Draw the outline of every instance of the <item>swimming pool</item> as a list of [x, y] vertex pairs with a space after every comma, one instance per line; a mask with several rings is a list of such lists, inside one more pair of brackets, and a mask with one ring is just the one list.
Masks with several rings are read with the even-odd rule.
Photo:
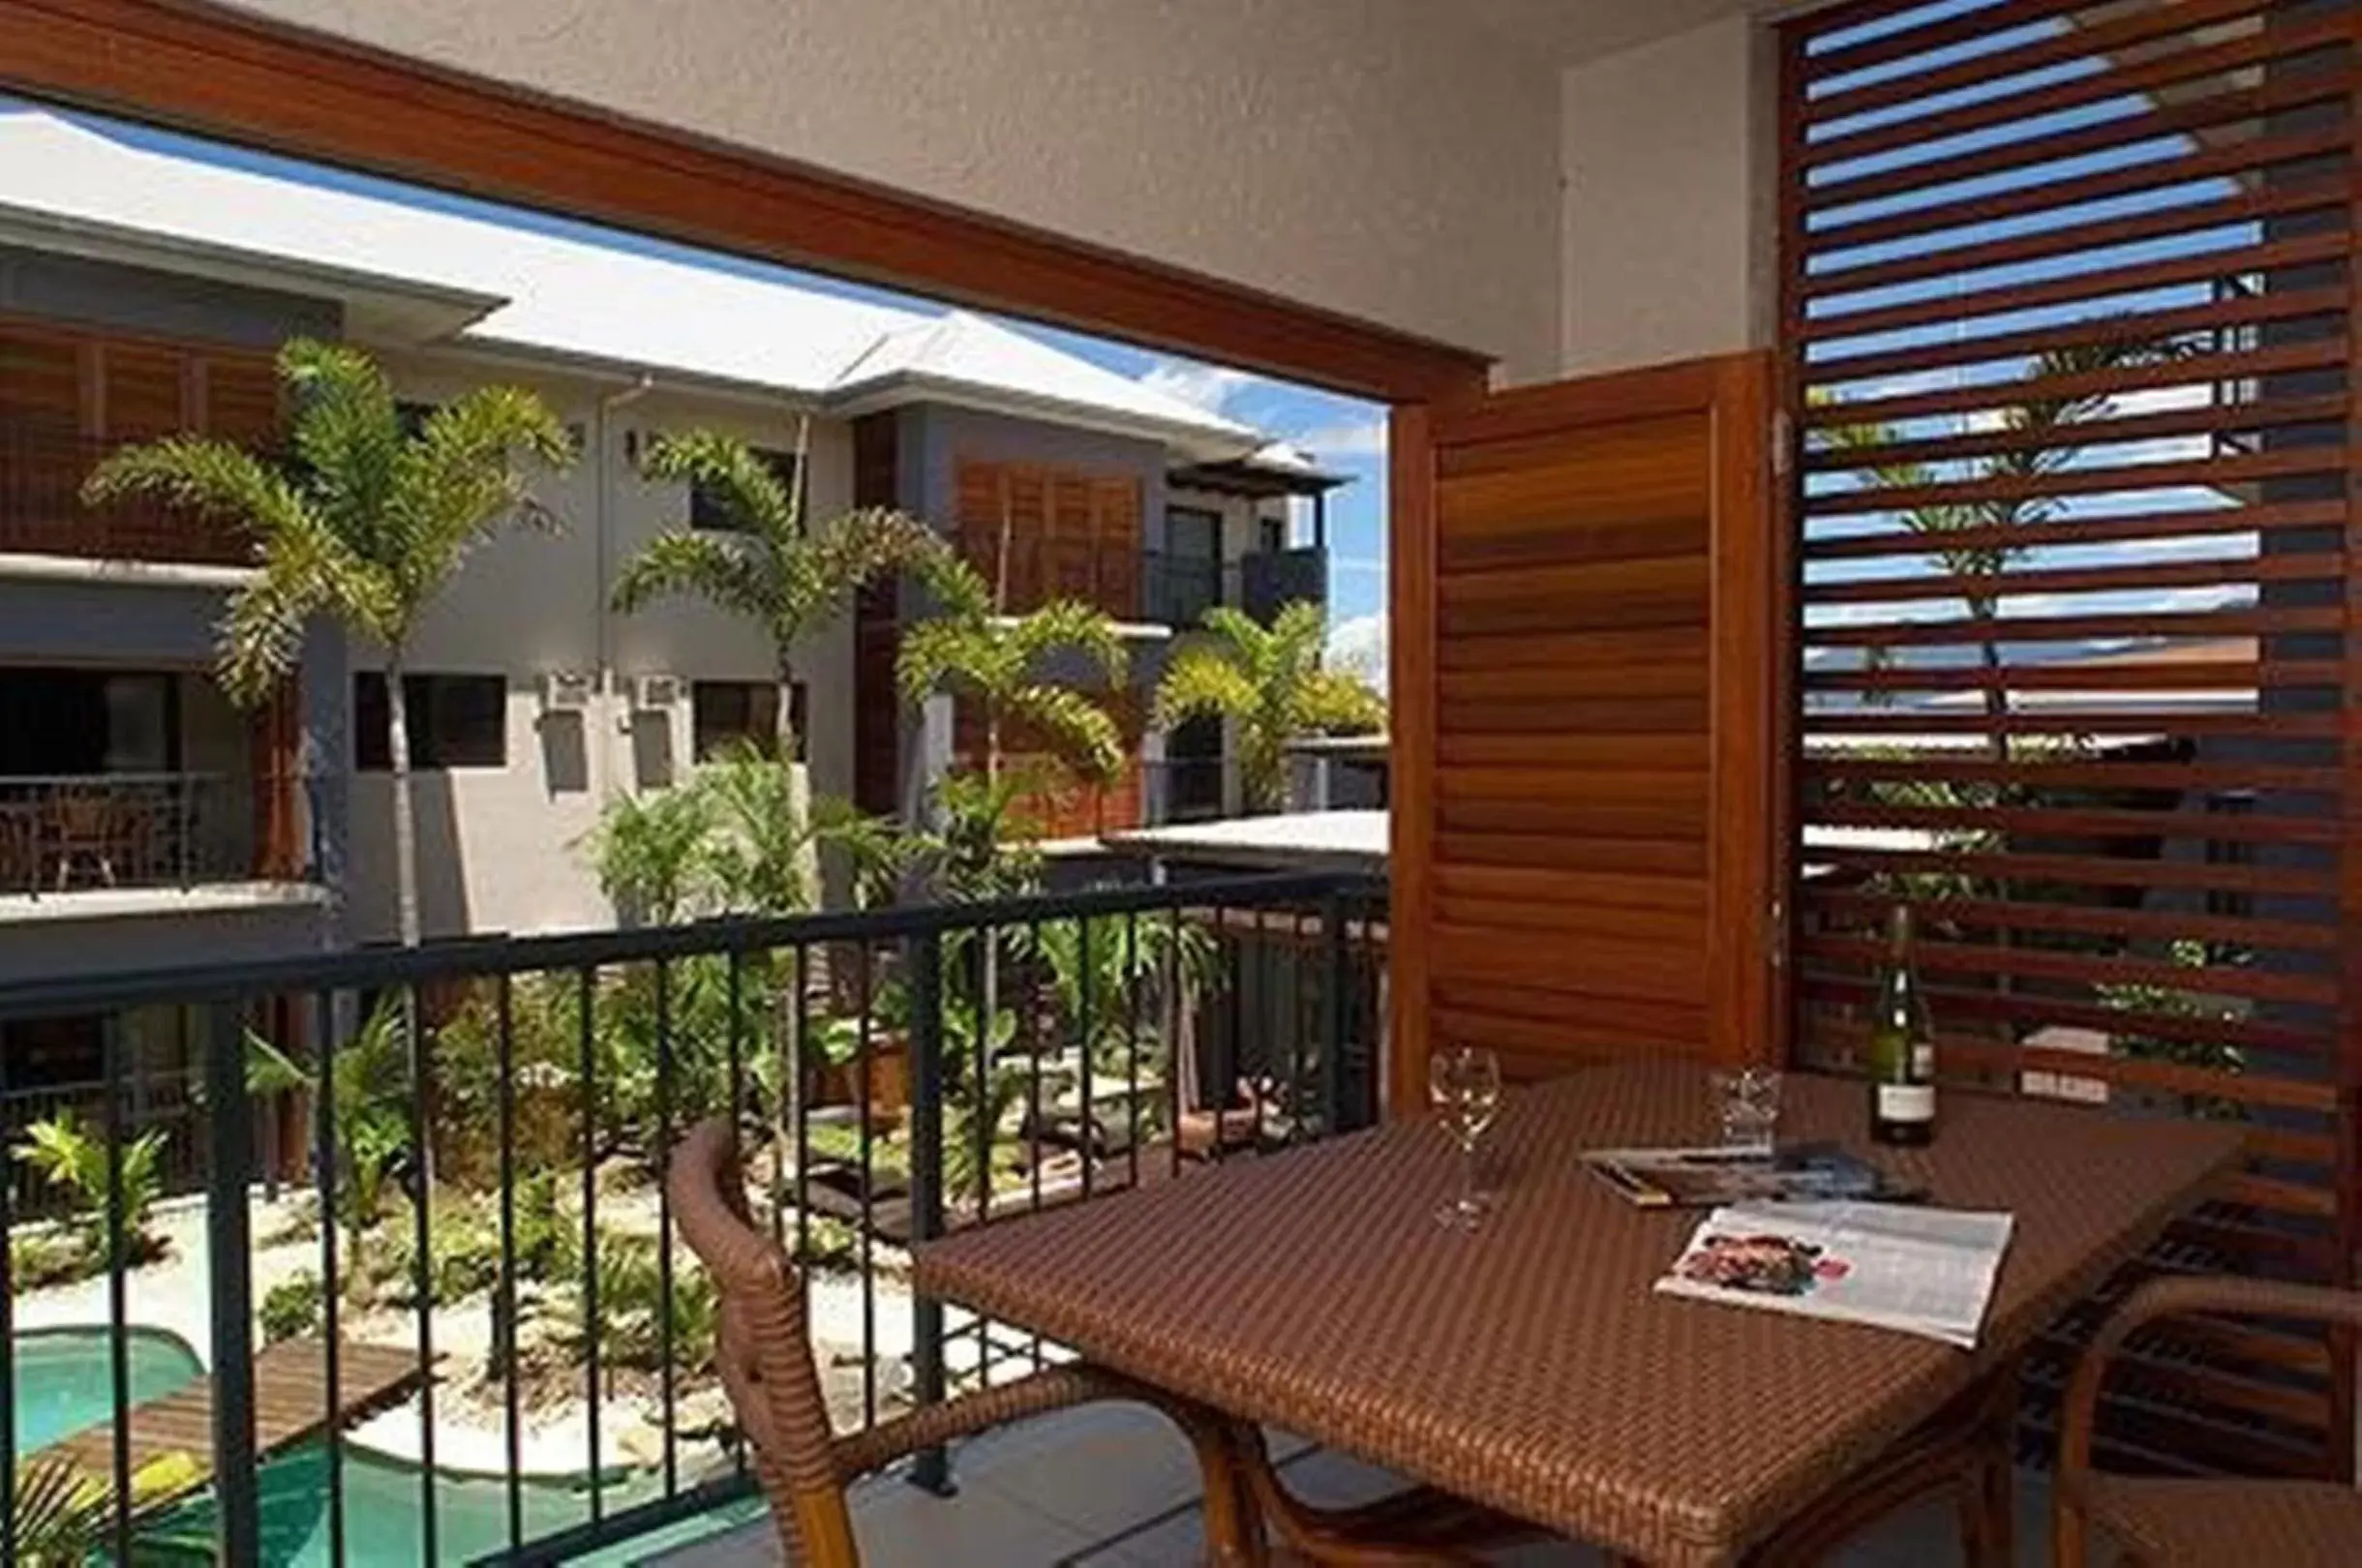
[[[13, 1337], [15, 1371], [13, 1428], [15, 1453], [20, 1457], [113, 1417], [113, 1392], [109, 1330], [100, 1327], [23, 1331]], [[167, 1395], [202, 1375], [203, 1365], [194, 1350], [177, 1336], [163, 1330], [133, 1328], [126, 1331], [129, 1402], [133, 1404]]]
[[[113, 1416], [110, 1335], [106, 1328], [28, 1330], [15, 1335], [15, 1450], [21, 1457]], [[342, 1462], [348, 1568], [421, 1568], [425, 1533], [419, 1466], [348, 1447]], [[324, 1568], [331, 1562], [326, 1445], [314, 1442], [267, 1461], [259, 1472], [263, 1568]], [[439, 1564], [465, 1563], [508, 1546], [507, 1488], [501, 1478], [439, 1471], [434, 1487]], [[170, 1394], [204, 1374], [203, 1363], [184, 1340], [163, 1329], [132, 1328], [125, 1334], [131, 1403]], [[140, 1527], [141, 1558], [209, 1560], [215, 1508], [210, 1495], [197, 1495]], [[530, 1540], [582, 1523], [590, 1517], [588, 1484], [568, 1479], [532, 1479], [522, 1487], [525, 1536]], [[752, 1499], [582, 1560], [590, 1564], [630, 1562], [656, 1549], [759, 1515], [762, 1505]], [[600, 1496], [608, 1514], [652, 1499], [661, 1490], [656, 1474], [643, 1471], [605, 1482]]]
[[[420, 1568], [425, 1562], [420, 1470], [415, 1466], [348, 1447], [343, 1458], [347, 1568]], [[261, 1568], [325, 1568], [332, 1560], [327, 1500], [328, 1454], [324, 1443], [292, 1450], [266, 1463], [260, 1473]], [[436, 1563], [466, 1564], [508, 1546], [507, 1488], [501, 1478], [439, 1472], [435, 1483]], [[582, 1523], [590, 1518], [587, 1483], [536, 1478], [522, 1486], [524, 1538], [530, 1541]], [[752, 1498], [576, 1561], [589, 1565], [632, 1563], [656, 1551], [759, 1516], [762, 1503]], [[208, 1561], [214, 1519], [212, 1500], [202, 1496], [173, 1509], [143, 1533], [143, 1540], [161, 1554]], [[653, 1472], [639, 1472], [602, 1485], [602, 1507], [610, 1514], [658, 1496], [661, 1482]]]

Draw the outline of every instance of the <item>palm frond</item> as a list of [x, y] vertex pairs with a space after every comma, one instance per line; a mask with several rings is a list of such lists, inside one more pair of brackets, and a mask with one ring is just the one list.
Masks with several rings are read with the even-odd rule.
[[1067, 686], [1039, 682], [1019, 686], [1006, 698], [1007, 710], [1036, 734], [1060, 762], [1089, 782], [1110, 784], [1122, 773], [1125, 752], [1122, 731], [1106, 709], [1083, 693]]
[[297, 520], [306, 510], [303, 498], [287, 477], [251, 453], [228, 442], [193, 436], [175, 436], [115, 449], [96, 466], [82, 486], [82, 500], [93, 506], [134, 496], [153, 497], [172, 506], [240, 526], [258, 540]]
[[940, 616], [983, 620], [995, 613], [994, 591], [975, 565], [947, 548], [920, 563], [917, 571], [922, 583], [937, 602]]
[[1155, 693], [1153, 722], [1160, 728], [1170, 729], [1197, 716], [1213, 716], [1244, 720], [1255, 713], [1263, 696], [1239, 660], [1216, 645], [1195, 644], [1183, 648], [1167, 666]]
[[1316, 670], [1308, 674], [1301, 687], [1299, 712], [1302, 722], [1310, 729], [1332, 735], [1373, 734], [1385, 728], [1387, 713], [1385, 702], [1370, 684], [1351, 672], [1340, 670]]
[[1128, 651], [1116, 622], [1104, 610], [1075, 599], [1055, 599], [1014, 621], [1007, 630], [1014, 663], [1026, 671], [1050, 654], [1070, 648], [1081, 652], [1097, 666], [1111, 685], [1121, 685], [1128, 672]]
[[796, 497], [772, 467], [747, 442], [711, 431], [698, 430], [658, 437], [650, 442], [641, 459], [641, 468], [648, 478], [689, 484], [703, 489], [735, 529], [782, 545], [802, 530]]
[[919, 520], [894, 508], [862, 508], [824, 522], [781, 554], [779, 564], [783, 592], [772, 619], [774, 638], [787, 645], [827, 625], [842, 613], [860, 590], [881, 579], [904, 573], [925, 577], [950, 551], [944, 537]]
[[290, 437], [295, 455], [305, 470], [305, 488], [315, 506], [353, 550], [372, 558], [384, 558], [389, 543], [383, 536], [390, 506], [399, 490], [407, 442], [391, 380], [370, 355], [342, 344], [298, 337], [282, 346], [276, 364], [293, 410]]
[[1326, 615], [1319, 605], [1298, 599], [1286, 605], [1270, 623], [1268, 639], [1275, 661], [1285, 669], [1311, 669], [1318, 663], [1326, 634]]
[[990, 621], [956, 618], [940, 618], [916, 622], [903, 633], [896, 658], [896, 682], [906, 702], [917, 705], [940, 690], [993, 694], [1012, 682], [1004, 678], [1006, 647]]
[[390, 575], [375, 563], [358, 558], [322, 517], [306, 509], [284, 519], [261, 538], [258, 574], [232, 592], [217, 633], [216, 673], [227, 694], [241, 707], [258, 704], [291, 674], [300, 661], [305, 628], [316, 616], [330, 613], [370, 636], [391, 642], [401, 631], [400, 593]]
[[681, 528], [658, 534], [627, 560], [618, 574], [611, 598], [618, 612], [634, 613], [659, 597], [681, 594], [703, 597], [728, 613], [768, 621], [773, 602], [772, 582], [762, 561], [742, 536]]
[[521, 464], [531, 458], [555, 469], [572, 462], [572, 441], [562, 422], [536, 394], [512, 386], [487, 386], [439, 406], [402, 452], [399, 482], [387, 506], [388, 551], [385, 559], [415, 603], [430, 597], [471, 550], [511, 520], [548, 530], [556, 527], [554, 515], [533, 500]]

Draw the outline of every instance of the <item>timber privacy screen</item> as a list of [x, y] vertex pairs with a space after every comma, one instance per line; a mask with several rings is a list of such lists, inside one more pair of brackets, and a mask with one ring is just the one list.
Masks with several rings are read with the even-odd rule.
[[[1801, 576], [1797, 993], [1800, 1059], [1842, 1062], [1856, 1044], [1885, 905], [1915, 902], [1947, 1076], [2149, 1112], [2244, 1121], [2252, 1159], [2224, 1200], [2179, 1226], [2139, 1267], [2351, 1282], [2357, 1238], [2356, 1084], [2362, 1077], [2362, 534], [2353, 502], [2356, 6], [2225, 0], [1907, 5], [1876, 0], [1812, 15], [1782, 29], [1783, 396], [1797, 431], [1790, 496]], [[2271, 1327], [2197, 1321], [2151, 1337], [2125, 1371], [2105, 1432], [2122, 1461], [2170, 1468], [2351, 1470], [2352, 1347]], [[2072, 1323], [2029, 1376], [2037, 1421], [2072, 1349]]]

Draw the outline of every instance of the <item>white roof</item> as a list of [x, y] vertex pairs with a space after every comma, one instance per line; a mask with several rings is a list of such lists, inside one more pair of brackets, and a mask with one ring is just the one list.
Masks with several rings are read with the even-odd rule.
[[890, 381], [959, 400], [1012, 404], [1171, 440], [1194, 458], [1243, 456], [1263, 442], [1257, 432], [964, 311], [939, 317], [853, 299], [785, 280], [600, 242], [575, 225], [523, 215], [512, 224], [449, 198], [396, 199], [381, 181], [306, 171], [302, 166], [0, 99], [0, 238], [221, 277], [233, 261], [264, 286], [311, 286], [321, 298], [409, 295], [438, 309], [349, 311], [348, 333], [367, 342], [373, 329], [411, 343], [437, 341], [761, 388], [825, 403], [879, 399]]
[[1381, 808], [1275, 814], [1107, 832], [1102, 839], [1110, 849], [1145, 858], [1227, 864], [1385, 869], [1389, 843], [1389, 813]]
[[1032, 399], [1050, 407], [1114, 421], [1195, 430], [1229, 447], [1260, 439], [1253, 430], [1137, 381], [1096, 366], [968, 311], [953, 311], [942, 317], [900, 325], [879, 337], [833, 380], [831, 399], [852, 408], [904, 388], [951, 395], [977, 392]]

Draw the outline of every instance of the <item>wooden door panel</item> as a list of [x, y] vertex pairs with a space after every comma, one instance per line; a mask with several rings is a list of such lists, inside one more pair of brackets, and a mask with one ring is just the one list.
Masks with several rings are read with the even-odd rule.
[[1541, 1073], [1614, 1054], [1673, 1052], [1734, 1061], [1779, 1051], [1771, 960], [1775, 857], [1774, 773], [1782, 756], [1776, 679], [1783, 573], [1769, 507], [1769, 374], [1765, 357], [1748, 355], [1517, 391], [1397, 418], [1399, 500], [1395, 603], [1398, 1101], [1418, 1100], [1428, 1045], [1466, 1041], [1503, 1049], [1519, 1073]]

